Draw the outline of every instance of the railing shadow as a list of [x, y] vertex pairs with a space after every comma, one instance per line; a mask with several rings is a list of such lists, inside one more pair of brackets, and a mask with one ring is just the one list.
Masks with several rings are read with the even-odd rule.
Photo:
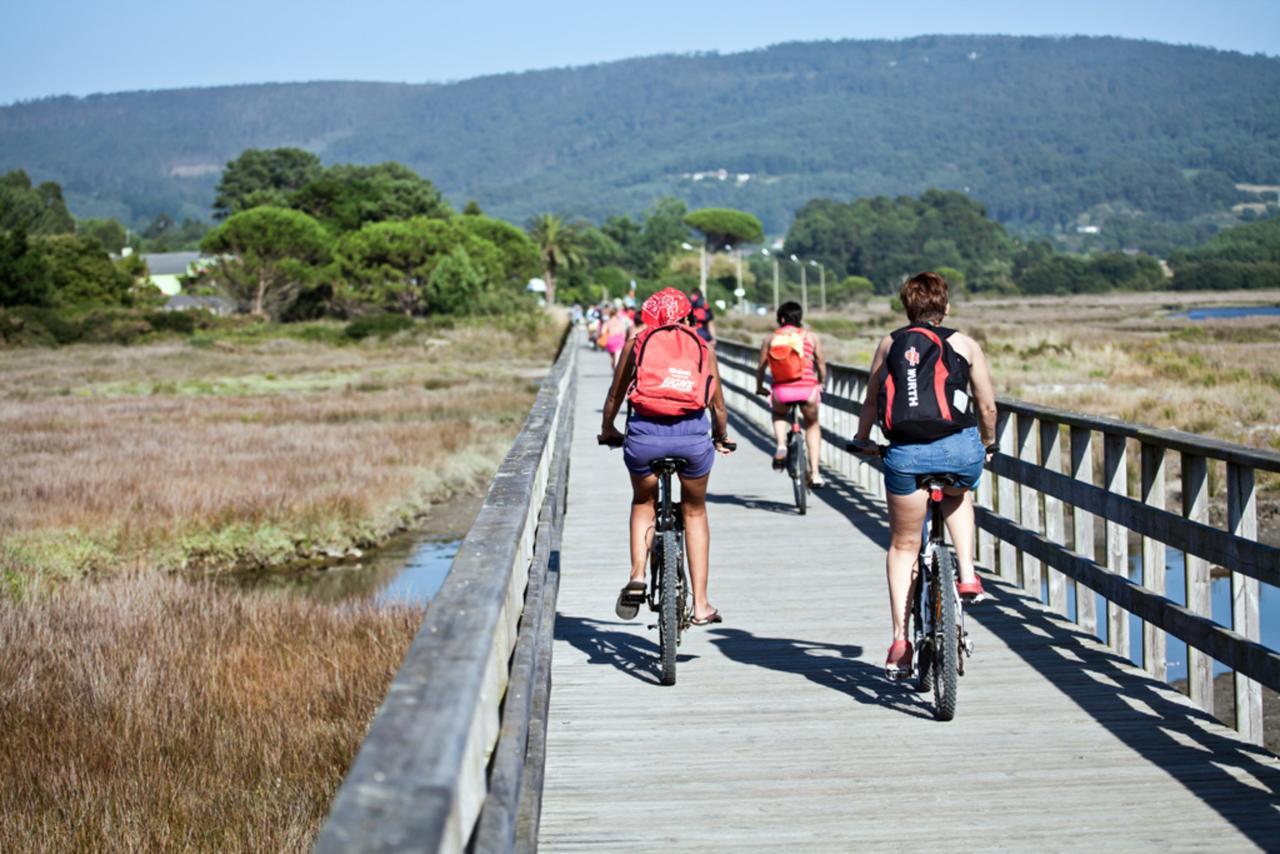
[[[995, 600], [967, 611], [967, 616], [1000, 638], [1017, 655], [1131, 749], [1170, 775], [1263, 849], [1272, 850], [1280, 838], [1280, 769], [1269, 751], [1214, 731], [1222, 726], [1212, 715], [1186, 703], [1174, 688], [1134, 670], [1128, 659], [1099, 649], [1093, 639], [1065, 619], [1042, 610], [1031, 598], [1001, 582], [987, 584]], [[981, 658], [975, 662], [974, 678], [981, 679]], [[1242, 773], [1259, 785], [1242, 780], [1228, 768]]]
[[710, 504], [722, 504], [739, 506], [745, 508], [779, 514], [796, 515], [796, 509], [793, 503], [783, 502], [752, 495], [719, 495], [708, 492], [706, 502]]
[[758, 636], [744, 630], [732, 628], [714, 628], [709, 630], [714, 645], [729, 659], [736, 662], [802, 676], [820, 686], [838, 691], [863, 704], [889, 708], [910, 716], [932, 719], [932, 708], [913, 688], [914, 683], [896, 682], [888, 679], [880, 668], [859, 659], [863, 651], [861, 646], [825, 643], [791, 638]]
[[[554, 638], [567, 642], [587, 655], [589, 664], [610, 665], [629, 676], [650, 684], [660, 685], [658, 670], [660, 649], [656, 642], [629, 632], [609, 628], [613, 626], [627, 626], [635, 624], [612, 621], [603, 621], [567, 615], [561, 612], [556, 617]], [[693, 660], [696, 656], [678, 653], [677, 662]]]

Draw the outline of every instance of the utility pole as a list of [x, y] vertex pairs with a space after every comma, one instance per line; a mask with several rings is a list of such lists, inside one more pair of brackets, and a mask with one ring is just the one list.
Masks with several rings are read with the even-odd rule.
[[826, 298], [825, 277], [825, 266], [816, 260], [812, 260], [808, 263], [817, 267], [820, 272], [820, 300], [821, 310], [825, 312], [827, 308]]
[[803, 313], [806, 317], [808, 315], [806, 267], [802, 264], [801, 267], [801, 275], [802, 305]]

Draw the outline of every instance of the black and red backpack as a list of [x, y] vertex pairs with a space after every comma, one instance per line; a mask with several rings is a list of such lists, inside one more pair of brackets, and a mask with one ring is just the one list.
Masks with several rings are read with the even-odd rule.
[[969, 363], [953, 349], [948, 340], [955, 330], [914, 324], [891, 333], [892, 343], [885, 361], [885, 376], [878, 393], [878, 408], [881, 428], [891, 442], [903, 444], [931, 442], [976, 424], [969, 392]]

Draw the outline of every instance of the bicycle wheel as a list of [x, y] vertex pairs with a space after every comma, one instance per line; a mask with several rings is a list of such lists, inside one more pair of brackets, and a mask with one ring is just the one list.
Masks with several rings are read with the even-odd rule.
[[959, 643], [957, 605], [954, 587], [956, 580], [955, 557], [948, 548], [939, 548], [934, 551], [931, 570], [932, 585], [930, 595], [934, 618], [934, 631], [931, 646], [936, 719], [944, 721], [952, 720], [956, 712], [959, 658]]
[[680, 596], [678, 560], [680, 544], [674, 531], [661, 531], [662, 561], [660, 587], [659, 620], [661, 683], [665, 685], [674, 685], [676, 680], [676, 660], [679, 626]]
[[791, 446], [789, 456], [789, 472], [792, 478], [794, 498], [799, 514], [805, 516], [807, 508], [807, 456], [803, 434], [793, 431], [789, 441]]
[[915, 634], [917, 642], [916, 657], [916, 666], [918, 677], [917, 690], [922, 693], [932, 692], [934, 672], [932, 665], [933, 660], [931, 638], [923, 632], [923, 590], [926, 578], [925, 571], [921, 572], [915, 586], [911, 616], [915, 626]]

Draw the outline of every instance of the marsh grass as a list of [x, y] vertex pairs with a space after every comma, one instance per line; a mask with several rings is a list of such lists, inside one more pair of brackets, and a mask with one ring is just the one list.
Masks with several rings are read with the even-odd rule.
[[130, 850], [301, 851], [309, 847], [331, 799], [421, 619], [421, 609], [359, 602], [323, 606], [303, 599], [251, 594], [145, 573], [94, 584], [65, 585], [40, 597], [0, 602], [0, 851]]
[[549, 323], [522, 329], [469, 324], [450, 329], [420, 328], [391, 340], [337, 346], [289, 337], [220, 339], [205, 347], [178, 340], [133, 347], [76, 346], [57, 350], [13, 350], [0, 363], [0, 567], [27, 583], [120, 569], [203, 569], [276, 565], [374, 543], [460, 490], [478, 490], [491, 474], [524, 417], [553, 352], [558, 331]]

